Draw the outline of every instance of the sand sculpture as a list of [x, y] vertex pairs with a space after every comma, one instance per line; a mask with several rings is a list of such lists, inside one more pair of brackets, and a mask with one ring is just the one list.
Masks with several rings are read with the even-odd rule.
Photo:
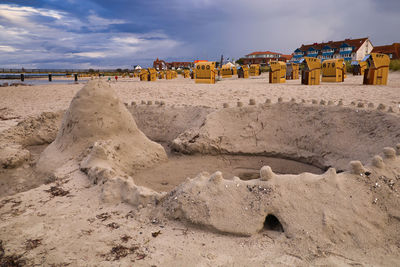
[[[213, 231], [247, 236], [255, 234], [265, 229], [280, 232], [296, 242], [313, 242], [329, 246], [329, 244], [349, 244], [365, 249], [386, 244], [395, 244], [398, 240], [399, 233], [400, 214], [397, 208], [399, 204], [399, 187], [396, 182], [400, 179], [400, 144], [394, 143], [400, 127], [397, 116], [372, 110], [361, 110], [332, 106], [311, 106], [288, 103], [280, 103], [271, 105], [228, 108], [211, 112], [205, 117], [201, 127], [188, 129], [173, 141], [176, 150], [188, 153], [265, 154], [282, 156], [302, 160], [325, 167], [331, 165], [346, 171], [340, 173], [334, 168], [328, 168], [324, 174], [320, 175], [305, 173], [298, 175], [278, 175], [268, 166], [262, 167], [258, 179], [246, 181], [236, 177], [224, 177], [220, 171], [212, 174], [203, 172], [193, 179], [188, 179], [161, 199], [161, 206], [157, 209], [158, 215], [205, 227]], [[302, 147], [317, 140], [319, 145], [302, 152]], [[340, 131], [347, 136], [347, 143], [337, 143], [341, 138]], [[295, 131], [291, 131], [296, 122], [304, 126]], [[274, 125], [276, 114], [280, 115], [281, 120]], [[338, 120], [332, 120], [332, 112]], [[356, 158], [362, 161], [351, 161]], [[158, 110], [160, 114], [166, 110]]]
[[64, 116], [61, 127], [54, 142], [49, 145], [41, 155], [37, 165], [38, 172], [51, 173], [62, 167], [70, 161], [81, 161], [80, 166], [93, 182], [103, 184], [102, 198], [107, 201], [124, 201], [136, 204], [153, 200], [158, 194], [149, 189], [137, 187], [130, 176], [140, 169], [148, 167], [160, 161], [167, 160], [167, 156], [162, 146], [149, 140], [138, 128], [133, 118], [125, 106], [118, 98], [114, 90], [106, 83], [99, 80], [92, 80], [76, 94]]
[[[377, 245], [399, 234], [400, 211], [396, 208], [400, 203], [398, 191], [399, 187], [394, 183], [400, 179], [400, 144], [395, 144], [396, 137], [400, 129], [398, 118], [388, 114], [328, 106], [323, 107], [326, 112], [317, 106], [301, 106], [291, 103], [280, 103], [270, 106], [253, 107], [220, 110], [208, 115], [203, 126], [196, 131], [191, 130], [182, 134], [173, 142], [175, 149], [188, 153], [266, 154], [282, 157], [294, 158], [324, 167], [333, 166], [350, 171], [338, 173], [335, 168], [330, 168], [322, 175], [307, 173], [296, 175], [276, 175], [268, 165], [260, 169], [259, 179], [244, 181], [237, 177], [223, 178], [221, 171], [213, 174], [202, 173], [193, 179], [189, 179], [167, 195], [162, 202], [162, 213], [168, 217], [203, 226], [214, 231], [249, 236], [265, 229], [283, 232], [289, 238], [302, 238], [305, 234], [311, 238], [318, 238], [318, 243], [344, 243], [366, 248], [373, 244]], [[346, 132], [347, 142], [339, 142], [342, 130]], [[278, 125], [274, 124], [274, 115], [279, 113], [280, 119]], [[340, 122], [333, 120], [330, 114], [334, 114]], [[316, 120], [326, 132], [314, 124]], [[318, 143], [318, 146], [306, 147], [311, 143]], [[383, 146], [383, 158], [379, 155]], [[350, 161], [357, 157], [362, 161]], [[344, 117], [354, 117], [345, 121]], [[303, 127], [296, 127], [297, 122]], [[370, 163], [364, 166], [362, 162]], [[350, 115], [357, 112], [357, 116]]]
[[[284, 104], [281, 98], [274, 104], [267, 100], [265, 104], [244, 106], [242, 102], [237, 102], [238, 107], [228, 107], [218, 110], [196, 107], [169, 107], [158, 105], [130, 105], [127, 109], [109, 85], [95, 79], [75, 95], [63, 119], [55, 141], [42, 153], [37, 168], [43, 172], [54, 172], [67, 162], [75, 159], [93, 184], [101, 185], [101, 197], [104, 201], [116, 203], [123, 201], [135, 205], [160, 203], [155, 211], [159, 215], [204, 226], [215, 231], [243, 235], [252, 235], [266, 228], [282, 232], [289, 237], [299, 238], [306, 232], [310, 237], [321, 236], [329, 242], [355, 242], [360, 246], [387, 239], [384, 229], [388, 229], [387, 234], [396, 232], [396, 218], [400, 218], [398, 192], [392, 181], [400, 179], [400, 146], [396, 141], [400, 128], [397, 114], [385, 113], [375, 110], [359, 109], [329, 105], [314, 105], [298, 104], [292, 100]], [[268, 166], [261, 167], [259, 178], [246, 181], [236, 177], [224, 178], [221, 172], [210, 174], [204, 172], [180, 185], [169, 193], [159, 192], [134, 184], [135, 172], [167, 159], [164, 149], [159, 145], [149, 140], [138, 128], [133, 117], [135, 117], [140, 129], [153, 139], [164, 143], [173, 140], [172, 148], [182, 153], [267, 155], [293, 159], [311, 164], [327, 170], [324, 174], [278, 175]], [[18, 154], [23, 147], [10, 147], [5, 150], [8, 155], [2, 157], [11, 160], [10, 154]], [[20, 159], [25, 160], [30, 155], [22, 153]], [[9, 165], [18, 164], [10, 161]]]
[[[325, 173], [321, 175], [306, 173], [299, 175], [276, 175], [268, 165], [260, 169], [260, 179], [244, 181], [236, 177], [225, 180], [220, 172], [212, 174], [202, 173], [182, 184], [175, 190], [169, 194], [163, 204], [166, 216], [201, 225], [216, 231], [241, 235], [252, 235], [265, 228], [284, 232], [288, 237], [299, 238], [306, 233], [310, 236], [320, 238], [326, 242], [338, 242], [351, 243], [362, 247], [375, 242], [384, 240], [390, 236], [399, 224], [394, 218], [400, 218], [400, 212], [396, 207], [399, 203], [397, 188], [391, 187], [391, 179], [400, 175], [400, 158], [393, 153], [395, 149], [385, 148], [386, 154], [385, 159], [379, 158], [379, 162], [364, 167], [360, 162], [351, 162], [351, 171], [337, 174], [335, 169], [331, 168]], [[268, 220], [272, 215], [275, 221]], [[378, 189], [377, 184], [383, 185]]]
[[[89, 81], [87, 86], [80, 90], [73, 99], [68, 110], [64, 116], [61, 127], [55, 140], [42, 154], [38, 163], [39, 170], [44, 171], [51, 171], [60, 167], [66, 162], [72, 158], [74, 159], [86, 157], [85, 166], [89, 167], [101, 161], [108, 161], [109, 167], [120, 170], [127, 174], [133, 174], [136, 169], [148, 166], [158, 161], [167, 159], [164, 149], [160, 145], [149, 140], [137, 127], [133, 118], [124, 105], [120, 101], [111, 87], [106, 83], [99, 80]], [[115, 159], [111, 163], [109, 156]]]

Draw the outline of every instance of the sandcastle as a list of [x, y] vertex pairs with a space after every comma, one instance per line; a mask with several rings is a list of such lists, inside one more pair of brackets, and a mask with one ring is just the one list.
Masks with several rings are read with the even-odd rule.
[[[136, 168], [148, 165], [158, 161], [166, 159], [165, 152], [161, 146], [147, 139], [145, 135], [138, 129], [135, 122], [124, 105], [120, 102], [113, 89], [106, 83], [99, 80], [92, 80], [80, 91], [76, 95], [72, 100], [69, 108], [64, 116], [61, 127], [57, 136], [53, 143], [44, 151], [38, 163], [38, 169], [45, 171], [50, 171], [60, 167], [71, 158], [79, 158], [88, 157], [87, 164], [92, 161], [99, 160], [106, 160], [106, 155], [113, 152], [118, 159], [110, 165], [117, 165], [119, 169], [128, 174], [132, 174]], [[98, 159], [94, 155], [96, 154]]]
[[[36, 168], [43, 173], [53, 173], [63, 169], [67, 164], [75, 164], [99, 190], [101, 200], [114, 204], [124, 202], [136, 207], [145, 206], [155, 221], [170, 219], [222, 233], [245, 236], [272, 231], [299, 244], [303, 242], [312, 242], [319, 246], [345, 244], [363, 249], [386, 242], [393, 246], [399, 241], [397, 237], [399, 226], [398, 196], [400, 173], [400, 146], [398, 136], [400, 129], [398, 114], [351, 104], [344, 105], [342, 100], [338, 100], [337, 105], [323, 99], [308, 101], [292, 98], [287, 102], [280, 97], [273, 102], [269, 99], [261, 100], [257, 106], [255, 99], [236, 99], [231, 106], [227, 102], [217, 108], [166, 105], [164, 101], [154, 100], [136, 102], [126, 105], [120, 101], [111, 87], [100, 80], [94, 80], [75, 95], [63, 119], [57, 135], [47, 139], [51, 143], [41, 155]], [[322, 170], [321, 174], [305, 172], [296, 175], [277, 171], [269, 165], [261, 164], [252, 176], [227, 175], [221, 170], [194, 173], [167, 192], [143, 185], [135, 181], [141, 171], [154, 169], [167, 161], [167, 155], [163, 147], [155, 142], [162, 143], [181, 158], [208, 155], [254, 157], [262, 156], [284, 159], [304, 163]], [[4, 158], [12, 163], [12, 153], [22, 153], [20, 159], [25, 162], [30, 155], [23, 153], [24, 145], [13, 144]], [[233, 161], [231, 168], [241, 167]], [[154, 177], [150, 173], [146, 178], [151, 181]], [[24, 163], [17, 162], [12, 166]]]
[[149, 140], [138, 128], [133, 118], [110, 85], [100, 80], [92, 80], [76, 94], [64, 116], [61, 127], [54, 142], [49, 145], [41, 155], [36, 168], [42, 173], [53, 173], [71, 161], [78, 161], [82, 170], [87, 173], [93, 182], [104, 184], [103, 199], [110, 201], [118, 201], [122, 199], [133, 202], [142, 195], [149, 195], [149, 189], [140, 188], [135, 186], [131, 177], [137, 170], [151, 166], [158, 162], [167, 160], [167, 156], [162, 146]]
[[[213, 231], [247, 236], [256, 234], [266, 229], [284, 233], [289, 238], [301, 238], [306, 233], [322, 243], [328, 242], [352, 244], [356, 246], [367, 247], [372, 243], [383, 245], [382, 241], [391, 236], [398, 224], [394, 221], [388, 222], [388, 218], [399, 218], [400, 214], [396, 207], [399, 201], [398, 192], [391, 181], [400, 179], [400, 160], [397, 155], [400, 150], [400, 144], [395, 144], [396, 136], [400, 129], [400, 124], [397, 117], [387, 113], [384, 120], [392, 126], [379, 125], [381, 120], [379, 113], [363, 110], [333, 106], [304, 106], [296, 104], [291, 102], [258, 107], [250, 106], [244, 108], [227, 110], [219, 110], [208, 115], [202, 127], [197, 130], [186, 131], [173, 141], [173, 145], [176, 150], [186, 153], [217, 154], [271, 155], [304, 161], [327, 170], [322, 176], [304, 172], [299, 175], [277, 174], [268, 166], [261, 167], [258, 179], [243, 180], [238, 177], [224, 177], [222, 172], [208, 173], [204, 172], [178, 186], [162, 200], [159, 215], [205, 227]], [[337, 141], [343, 139], [338, 132], [334, 134], [328, 123], [334, 121], [333, 116], [344, 118], [338, 131], [344, 131], [348, 137], [354, 136], [355, 140], [346, 140], [353, 144]], [[314, 126], [307, 126], [307, 120], [311, 115], [322, 127], [317, 129], [314, 121], [308, 121]], [[306, 145], [315, 142], [314, 138], [319, 141], [319, 148]], [[273, 119], [277, 113], [280, 117], [279, 123]], [[386, 186], [378, 188], [374, 185], [382, 183]], [[353, 134], [360, 132], [369, 132], [365, 135]], [[338, 125], [334, 123], [330, 125], [336, 129]], [[388, 143], [396, 148], [388, 147]], [[362, 159], [355, 162], [354, 158]]]
[[[202, 225], [217, 231], [242, 235], [251, 235], [260, 231], [265, 227], [269, 227], [266, 218], [271, 215], [277, 218], [282, 227], [281, 231], [289, 237], [301, 236], [305, 230], [314, 236], [326, 238], [334, 242], [355, 242], [346, 233], [350, 230], [359, 240], [359, 245], [364, 245], [378, 238], [369, 234], [370, 231], [384, 236], [382, 229], [389, 227], [386, 218], [385, 211], [374, 206], [373, 199], [380, 194], [374, 192], [372, 198], [369, 190], [359, 192], [356, 198], [352, 198], [356, 187], [364, 186], [368, 189], [366, 182], [379, 181], [382, 176], [394, 171], [399, 176], [398, 168], [400, 161], [397, 157], [385, 161], [385, 171], [373, 164], [364, 168], [359, 162], [351, 162], [352, 171], [339, 174], [332, 168], [322, 175], [314, 175], [305, 173], [300, 175], [275, 175], [269, 166], [263, 167], [260, 171], [260, 179], [245, 181], [241, 180], [236, 177], [228, 180], [223, 178], [221, 173], [217, 172], [213, 174], [203, 173], [179, 186], [176, 190], [170, 193], [163, 203], [166, 216]], [[387, 187], [385, 191], [386, 204], [383, 204], [391, 216], [398, 217], [400, 212], [390, 204], [399, 202], [395, 194]], [[379, 216], [372, 218], [369, 212], [378, 212]], [[314, 215], [310, 216], [304, 216], [304, 212]], [[349, 212], [354, 216], [348, 217]]]
[[[400, 144], [396, 144], [396, 136], [400, 129], [398, 117], [389, 113], [383, 114], [375, 111], [330, 105], [316, 106], [295, 104], [291, 102], [260, 106], [249, 106], [211, 111], [198, 129], [190, 128], [173, 140], [173, 148], [180, 152], [191, 154], [219, 154], [270, 155], [303, 161], [326, 170], [322, 175], [307, 173], [296, 175], [274, 173], [270, 166], [262, 166], [257, 179], [243, 180], [238, 177], [226, 177], [219, 171], [210, 174], [205, 172], [188, 179], [170, 192], [160, 202], [160, 206], [156, 209], [158, 216], [181, 220], [190, 224], [200, 225], [214, 231], [249, 236], [266, 229], [281, 232], [289, 238], [300, 238], [306, 233], [322, 242], [345, 243], [363, 247], [389, 237], [397, 227], [395, 221], [388, 222], [387, 217], [400, 217], [395, 207], [399, 201], [392, 181], [400, 178], [398, 154], [400, 150]], [[320, 142], [318, 147], [307, 147], [316, 141]], [[336, 124], [332, 116], [340, 117], [341, 122]], [[274, 120], [277, 113], [281, 117], [279, 121]], [[384, 188], [374, 186], [385, 182]], [[347, 136], [346, 142], [337, 141], [346, 139], [342, 136]], [[159, 110], [160, 115], [166, 110]], [[145, 131], [151, 135], [149, 128]], [[389, 229], [386, 235], [384, 229]]]

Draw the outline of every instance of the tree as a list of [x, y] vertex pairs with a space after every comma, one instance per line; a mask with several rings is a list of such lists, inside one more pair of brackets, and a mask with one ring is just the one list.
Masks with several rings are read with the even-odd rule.
[[240, 65], [243, 65], [244, 63], [244, 58], [238, 58], [240, 59], [236, 60], [236, 63]]

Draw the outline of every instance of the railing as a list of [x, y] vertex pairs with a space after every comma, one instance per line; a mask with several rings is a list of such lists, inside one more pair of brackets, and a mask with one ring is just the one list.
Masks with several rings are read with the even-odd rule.
[[64, 76], [69, 77], [73, 75], [75, 81], [78, 81], [78, 73], [30, 73], [25, 73], [27, 72], [21, 73], [13, 73], [7, 72], [9, 73], [0, 73], [0, 79], [17, 79], [22, 81], [23, 82], [24, 82], [26, 78], [33, 78], [48, 77], [48, 81], [51, 82], [53, 78], [53, 76], [59, 76], [57, 77]]

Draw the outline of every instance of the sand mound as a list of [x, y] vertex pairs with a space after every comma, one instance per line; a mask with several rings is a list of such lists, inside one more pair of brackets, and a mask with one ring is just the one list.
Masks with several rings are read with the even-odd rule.
[[78, 92], [72, 100], [69, 108], [66, 112], [63, 119], [61, 127], [55, 140], [42, 154], [38, 163], [38, 170], [45, 172], [50, 172], [60, 167], [70, 160], [79, 159], [87, 156], [82, 167], [89, 168], [98, 164], [106, 164], [105, 168], [109, 168], [116, 172], [120, 172], [132, 174], [138, 169], [147, 167], [161, 160], [166, 160], [166, 155], [164, 149], [159, 145], [149, 140], [137, 127], [133, 118], [124, 105], [119, 100], [114, 90], [106, 83], [99, 80], [93, 80]]
[[25, 147], [47, 144], [53, 141], [56, 135], [61, 115], [61, 112], [55, 113], [46, 112], [37, 117], [30, 117], [20, 122], [15, 126], [8, 129], [0, 133], [0, 169], [3, 168], [11, 169], [19, 167], [30, 159], [30, 153]]
[[38, 170], [43, 173], [52, 173], [68, 168], [71, 162], [80, 162], [80, 169], [88, 174], [93, 183], [102, 185], [102, 200], [109, 202], [117, 202], [124, 201], [136, 205], [158, 201], [161, 195], [151, 190], [136, 186], [130, 176], [140, 169], [146, 168], [162, 160], [166, 160], [167, 156], [162, 146], [149, 140], [138, 128], [133, 118], [126, 108], [124, 104], [120, 102], [114, 90], [106, 83], [99, 80], [93, 80], [78, 92], [71, 102], [69, 109], [65, 113], [62, 124], [55, 141], [48, 146], [41, 155], [37, 165]]
[[59, 111], [60, 112], [42, 112], [39, 116], [35, 117], [30, 117], [20, 122], [15, 126], [0, 133], [0, 143], [12, 143], [21, 145], [25, 147], [29, 146], [47, 144], [51, 143], [55, 138], [57, 134], [61, 120], [63, 112]]
[[[360, 248], [371, 248], [377, 246], [387, 246], [389, 250], [393, 250], [400, 241], [400, 211], [397, 207], [400, 203], [399, 193], [400, 165], [400, 157], [395, 156], [393, 149], [385, 148], [385, 159], [380, 158], [381, 163], [364, 167], [355, 162], [351, 163], [353, 173], [345, 172], [339, 174], [332, 168], [322, 175], [316, 175], [308, 173], [297, 175], [276, 175], [267, 165], [261, 169], [259, 179], [244, 181], [236, 177], [231, 180], [224, 179], [221, 173], [217, 172], [211, 175], [204, 173], [182, 184], [169, 194], [162, 204], [166, 216], [206, 227], [221, 232], [242, 235], [251, 235], [264, 230], [282, 232], [289, 238], [293, 238], [300, 242], [308, 242], [325, 245], [344, 244]], [[359, 173], [356, 166], [360, 167], [365, 172]]]
[[382, 147], [389, 146], [394, 146], [399, 139], [400, 125], [399, 117], [397, 115], [370, 110], [356, 109], [333, 106], [316, 106], [288, 103], [278, 103], [278, 104], [239, 108], [228, 108], [214, 112], [208, 115], [204, 125], [199, 129], [190, 129], [174, 140], [172, 147], [176, 150], [186, 153], [219, 154], [253, 154], [292, 159], [314, 165], [320, 168], [326, 169], [331, 166], [341, 170], [346, 169], [349, 160], [358, 159], [367, 164], [370, 156], [379, 153]]

